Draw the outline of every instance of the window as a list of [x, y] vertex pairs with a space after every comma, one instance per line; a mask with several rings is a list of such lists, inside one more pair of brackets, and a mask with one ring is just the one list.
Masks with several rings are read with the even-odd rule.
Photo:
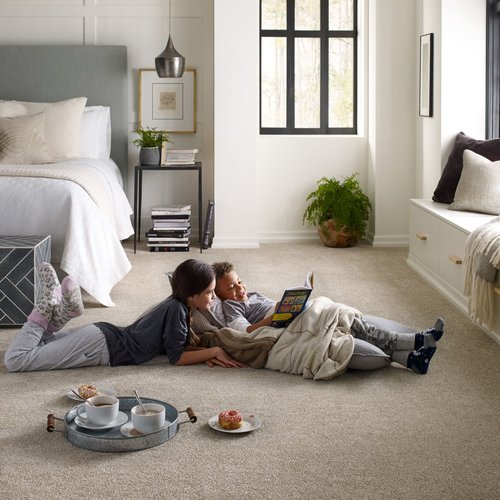
[[486, 93], [487, 97], [486, 110], [486, 138], [496, 138], [500, 137], [500, 0], [487, 0], [487, 86]]
[[357, 0], [260, 0], [260, 134], [357, 134]]

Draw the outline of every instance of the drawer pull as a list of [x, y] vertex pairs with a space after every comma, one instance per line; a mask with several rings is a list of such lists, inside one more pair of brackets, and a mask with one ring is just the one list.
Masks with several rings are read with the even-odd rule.
[[427, 235], [424, 233], [417, 233], [416, 235], [417, 239], [421, 240], [422, 241], [428, 240], [427, 239]]
[[453, 262], [453, 263], [458, 265], [462, 264], [462, 258], [454, 255], [450, 255], [452, 256], [449, 256], [449, 260]]

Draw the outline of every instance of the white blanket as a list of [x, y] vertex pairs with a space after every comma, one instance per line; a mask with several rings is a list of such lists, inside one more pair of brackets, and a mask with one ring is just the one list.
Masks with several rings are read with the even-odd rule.
[[[132, 268], [120, 241], [134, 234], [130, 218], [132, 211], [122, 187], [119, 169], [112, 160], [77, 159], [51, 165], [57, 169], [70, 171], [76, 164], [79, 171], [83, 162], [88, 165], [92, 178], [100, 178], [101, 186], [90, 195], [86, 189], [72, 180], [25, 176], [0, 176], [0, 234], [11, 235], [51, 235], [52, 249], [52, 262], [60, 265], [61, 269], [76, 278], [85, 290], [102, 304], [108, 306], [114, 305], [110, 295], [111, 290]], [[0, 169], [12, 168], [12, 165], [0, 165]], [[93, 198], [99, 199], [99, 206]]]
[[495, 297], [494, 284], [496, 275], [500, 269], [500, 216], [475, 229], [466, 240], [465, 259], [466, 272], [464, 293], [469, 299], [469, 314], [472, 320], [491, 328], [493, 321], [495, 309]]
[[305, 378], [311, 378], [315, 380], [330, 379], [344, 372], [351, 357], [354, 349], [354, 340], [350, 332], [351, 326], [355, 317], [361, 318], [361, 312], [344, 304], [336, 303], [325, 297], [319, 297], [312, 300], [308, 308], [285, 329], [278, 329], [270, 327], [262, 327], [247, 335], [257, 337], [279, 337], [269, 353], [265, 368], [295, 374], [300, 374]]

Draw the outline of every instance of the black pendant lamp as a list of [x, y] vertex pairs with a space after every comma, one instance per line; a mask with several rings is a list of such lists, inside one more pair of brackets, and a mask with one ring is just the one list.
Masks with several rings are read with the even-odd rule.
[[185, 59], [174, 47], [171, 35], [171, 0], [169, 0], [169, 35], [167, 44], [162, 53], [155, 58], [155, 65], [158, 76], [164, 78], [179, 78], [183, 75], [185, 63]]

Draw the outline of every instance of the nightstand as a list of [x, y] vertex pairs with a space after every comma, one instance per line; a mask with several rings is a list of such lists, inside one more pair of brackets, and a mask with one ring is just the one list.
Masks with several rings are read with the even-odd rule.
[[198, 219], [199, 231], [200, 253], [202, 253], [202, 227], [203, 223], [202, 218], [202, 162], [195, 162], [194, 164], [186, 165], [157, 166], [147, 165], [138, 165], [135, 167], [134, 186], [134, 253], [136, 253], [137, 241], [140, 241], [141, 223], [142, 191], [142, 184], [143, 170], [167, 173], [185, 171], [196, 171], [198, 174]]

